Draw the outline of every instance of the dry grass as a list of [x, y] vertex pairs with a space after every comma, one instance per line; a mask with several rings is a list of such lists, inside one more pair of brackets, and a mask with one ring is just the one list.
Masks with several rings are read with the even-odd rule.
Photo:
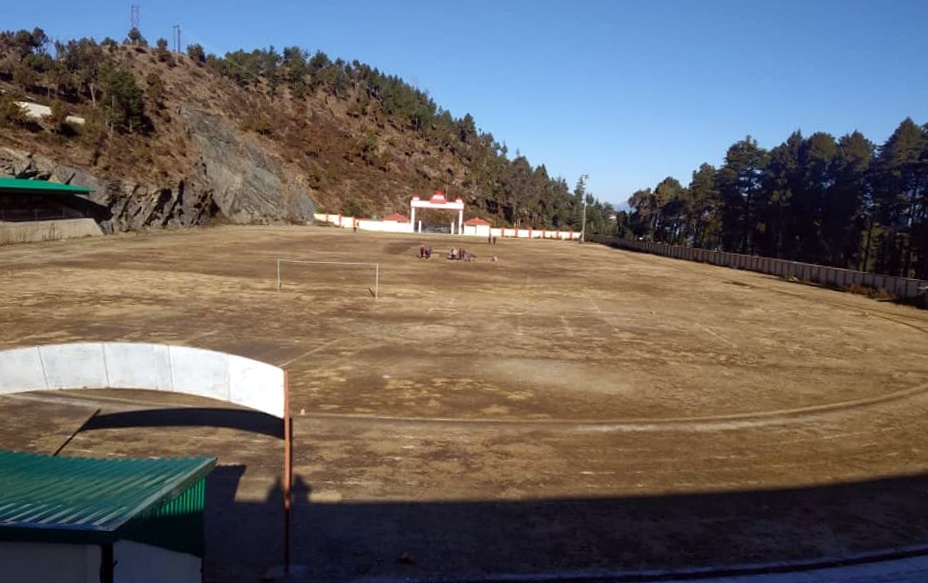
[[[307, 533], [297, 559], [324, 568], [403, 575], [390, 554], [400, 544], [419, 558], [419, 575], [577, 568], [594, 564], [613, 569], [816, 556], [928, 541], [921, 482], [897, 482], [926, 471], [928, 313], [819, 288], [800, 286], [752, 273], [562, 242], [431, 238], [292, 228], [228, 228], [0, 248], [0, 285], [4, 291], [0, 348], [83, 340], [161, 341], [222, 350], [286, 366], [290, 373], [298, 446], [296, 472], [310, 485]], [[109, 430], [79, 434], [70, 452], [110, 455], [216, 452], [221, 463], [247, 466], [235, 500], [260, 502], [271, 491], [279, 465], [266, 440], [226, 429]], [[52, 451], [92, 406], [116, 411], [135, 405], [100, 395], [28, 402], [0, 399], [10, 421], [0, 434], [5, 446]], [[285, 268], [283, 292], [274, 290], [276, 257], [380, 263], [383, 299], [370, 298], [371, 272], [346, 268]], [[245, 572], [270, 559], [243, 555], [221, 532], [211, 531], [226, 543], [214, 547], [210, 573]], [[576, 499], [605, 502], [553, 514], [534, 505]], [[450, 245], [464, 246], [479, 256], [476, 262], [451, 262], [440, 257]], [[524, 520], [540, 529], [520, 544], [487, 539], [526, 528]], [[837, 495], [827, 490], [837, 484], [871, 483], [890, 479], [892, 484]], [[569, 538], [582, 530], [586, 547], [558, 553]], [[431, 261], [416, 259], [419, 244], [428, 240], [437, 250]], [[511, 550], [480, 554], [491, 543]], [[497, 535], [486, 531], [487, 520], [499, 522]]]

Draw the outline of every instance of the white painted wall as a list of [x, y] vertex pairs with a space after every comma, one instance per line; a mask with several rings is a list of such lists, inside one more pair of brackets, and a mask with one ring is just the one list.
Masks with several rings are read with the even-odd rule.
[[490, 236], [491, 231], [491, 227], [488, 225], [463, 225], [463, 234], [466, 235], [486, 237]]
[[0, 351], [0, 394], [37, 390], [96, 388], [148, 389], [182, 393], [228, 401], [281, 418], [284, 414], [284, 369], [258, 361], [220, 352], [188, 347], [141, 343], [101, 343], [97, 342], [49, 345]]
[[202, 562], [199, 557], [130, 541], [118, 541], [114, 546], [114, 556], [116, 563], [114, 570], [114, 583], [200, 583]]
[[[537, 238], [567, 240], [581, 240], [581, 233], [577, 231], [563, 231], [505, 228], [478, 226], [464, 226], [462, 235], [485, 237], [492, 235], [501, 238]], [[333, 214], [315, 213], [316, 221], [327, 222], [345, 228], [351, 228], [355, 226], [362, 230], [386, 232], [415, 232], [414, 225], [410, 223], [398, 223], [390, 221], [377, 221], [343, 216], [339, 214]], [[456, 229], [455, 224], [451, 227]]]
[[405, 222], [372, 220], [366, 219], [357, 220], [357, 227], [362, 230], [372, 231], [405, 233], [411, 231], [411, 223]]
[[101, 552], [100, 546], [89, 545], [10, 542], [0, 542], [0, 581], [39, 583], [99, 583]]

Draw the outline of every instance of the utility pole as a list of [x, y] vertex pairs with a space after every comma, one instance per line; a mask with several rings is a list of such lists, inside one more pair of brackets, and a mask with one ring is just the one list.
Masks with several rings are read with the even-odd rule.
[[181, 53], [181, 29], [180, 25], [173, 25], [173, 29], [174, 51], [176, 53]]
[[580, 241], [581, 243], [585, 242], [585, 230], [587, 207], [587, 198], [586, 194], [585, 181], [589, 178], [589, 174], [583, 174], [580, 178], [581, 180], [582, 190], [581, 194], [583, 198], [583, 210], [582, 219], [581, 236]]

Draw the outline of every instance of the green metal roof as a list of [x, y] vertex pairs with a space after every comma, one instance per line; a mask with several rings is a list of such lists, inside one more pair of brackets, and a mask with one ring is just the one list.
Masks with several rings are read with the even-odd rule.
[[161, 512], [188, 489], [202, 483], [202, 479], [215, 467], [216, 457], [146, 459], [113, 459], [58, 457], [0, 450], [0, 539], [97, 544], [112, 542], [121, 537], [120, 529], [138, 518], [145, 518]]
[[57, 193], [82, 194], [88, 194], [94, 192], [94, 190], [86, 187], [76, 186], [39, 180], [20, 179], [7, 177], [0, 177], [0, 192], [14, 192], [24, 194]]

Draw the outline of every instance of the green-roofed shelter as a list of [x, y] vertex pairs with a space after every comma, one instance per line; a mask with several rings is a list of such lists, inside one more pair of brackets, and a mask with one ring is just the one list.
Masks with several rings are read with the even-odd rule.
[[38, 194], [54, 192], [55, 193], [61, 193], [85, 195], [94, 192], [94, 190], [86, 187], [65, 184], [38, 180], [23, 179], [8, 177], [0, 177], [0, 194]]
[[5, 177], [0, 177], [0, 244], [21, 243], [102, 235], [104, 231], [101, 225], [111, 217], [110, 209], [95, 202], [88, 196], [95, 191], [87, 187], [45, 181]]
[[61, 457], [0, 450], [0, 574], [12, 581], [95, 583], [166, 581], [201, 582], [204, 545], [203, 520], [205, 501], [206, 477], [216, 464], [215, 457], [148, 459], [112, 459]]

